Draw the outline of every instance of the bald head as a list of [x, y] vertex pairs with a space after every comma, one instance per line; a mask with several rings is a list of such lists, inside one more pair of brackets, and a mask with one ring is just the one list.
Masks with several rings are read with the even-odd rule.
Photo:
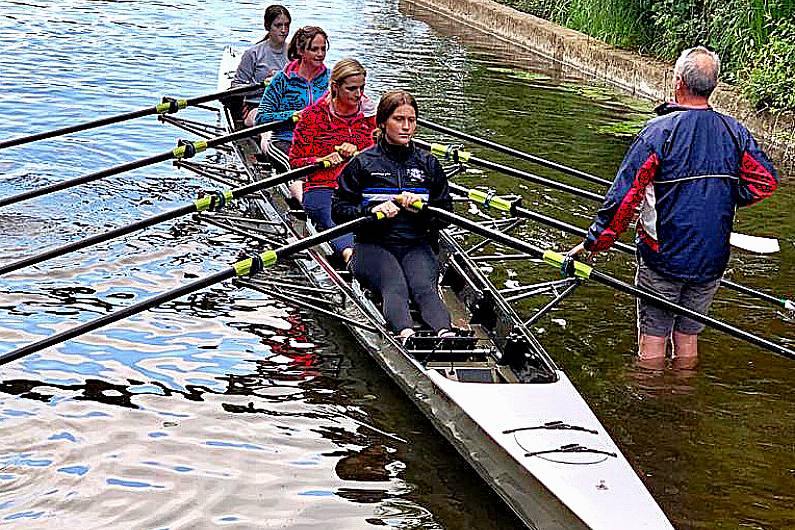
[[674, 72], [674, 77], [680, 79], [686, 87], [693, 95], [708, 98], [716, 88], [720, 67], [720, 61], [716, 53], [700, 46], [683, 51], [675, 65]]

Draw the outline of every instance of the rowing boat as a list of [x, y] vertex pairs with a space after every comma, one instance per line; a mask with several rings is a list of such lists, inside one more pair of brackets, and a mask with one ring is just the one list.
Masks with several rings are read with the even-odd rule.
[[[462, 244], [466, 234], [452, 228], [442, 232], [440, 246], [440, 291], [456, 323], [467, 325], [468, 335], [445, 340], [421, 337], [404, 345], [387, 328], [375, 300], [346, 273], [335, 269], [329, 261], [330, 248], [310, 249], [291, 261], [289, 282], [254, 276], [237, 282], [302, 308], [314, 310], [345, 323], [350, 332], [444, 436], [529, 528], [574, 529], [671, 529], [670, 522], [583, 398], [530, 331], [530, 322], [522, 319]], [[275, 245], [314, 233], [312, 226], [286, 201], [286, 187], [259, 194], [241, 205], [244, 214], [201, 214], [201, 220]], [[184, 167], [228, 185], [261, 179], [269, 174], [269, 167], [261, 162], [257, 142], [249, 138], [233, 143], [229, 151], [206, 163], [180, 163]], [[521, 295], [552, 294], [558, 302], [579, 284], [574, 277], [520, 287]], [[165, 119], [175, 125], [205, 136], [236, 129], [230, 110], [220, 109], [220, 129], [176, 118]], [[218, 77], [219, 91], [228, 88], [241, 55], [229, 47], [224, 51]], [[506, 232], [517, 225], [511, 220], [488, 220], [483, 223]], [[451, 177], [461, 166], [448, 169]]]

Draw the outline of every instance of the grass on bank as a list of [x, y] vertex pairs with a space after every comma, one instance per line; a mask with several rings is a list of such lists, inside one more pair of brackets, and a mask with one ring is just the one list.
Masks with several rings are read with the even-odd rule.
[[795, 112], [795, 4], [795, 0], [496, 0], [501, 3], [595, 37], [617, 47], [632, 50], [672, 62], [683, 49], [698, 45], [705, 45], [719, 54], [723, 64], [722, 79], [739, 87], [757, 108], [778, 112]]

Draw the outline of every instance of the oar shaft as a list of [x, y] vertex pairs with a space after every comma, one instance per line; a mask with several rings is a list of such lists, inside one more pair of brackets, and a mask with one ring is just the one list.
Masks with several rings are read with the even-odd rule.
[[783, 346], [709, 316], [697, 312], [679, 305], [647, 291], [641, 289], [596, 270], [591, 270], [589, 278], [612, 288], [648, 302], [680, 316], [684, 316], [735, 337], [746, 341], [790, 359], [795, 360], [795, 352]]
[[[473, 156], [467, 153], [465, 162], [474, 165], [495, 171], [543, 186], [565, 192], [573, 195], [600, 203], [604, 201], [604, 195], [599, 194], [568, 185], [504, 165], [493, 162]], [[418, 139], [412, 141], [418, 146], [429, 151], [433, 151], [433, 145]]]
[[137, 314], [172, 300], [234, 277], [236, 273], [232, 266], [222, 271], [153, 297], [95, 319], [7, 353], [0, 356], [0, 365], [12, 362], [28, 355], [77, 337], [118, 321]]
[[162, 162], [173, 158], [173, 152], [169, 151], [161, 154], [130, 162], [96, 172], [64, 181], [58, 182], [38, 188], [30, 190], [11, 196], [0, 198], [0, 207], [3, 207], [60, 191], [122, 173]]
[[[98, 329], [112, 323], [137, 314], [167, 302], [234, 277], [251, 273], [254, 262], [253, 258], [247, 258], [219, 272], [140, 302], [51, 336], [0, 356], [0, 365], [7, 363]], [[273, 266], [279, 259], [331, 240], [340, 235], [351, 232], [371, 220], [384, 218], [381, 216], [370, 215], [352, 220], [306, 238], [288, 244], [271, 251], [267, 251], [257, 256], [258, 260], [263, 267]]]
[[[592, 279], [602, 284], [644, 300], [676, 314], [681, 315], [788, 358], [795, 360], [795, 352], [783, 346], [720, 321], [669, 301], [653, 293], [628, 284], [587, 266], [583, 267], [588, 270], [587, 278]], [[544, 258], [545, 251], [520, 239], [482, 225], [460, 216], [436, 207], [424, 206], [427, 210], [442, 219], [509, 247], [526, 253], [537, 258]]]
[[66, 244], [31, 256], [17, 261], [0, 266], [0, 276], [33, 265], [39, 264], [58, 257], [127, 235], [136, 231], [195, 212], [195, 208], [192, 204], [167, 211], [149, 218]]
[[225, 135], [205, 140], [207, 148], [211, 148], [260, 134], [274, 129], [282, 125], [295, 123], [293, 121], [297, 118], [292, 117], [281, 121], [276, 121], [258, 125]]
[[247, 93], [262, 87], [262, 84], [257, 83], [233, 88], [228, 90], [213, 93], [183, 100], [179, 100], [179, 106], [169, 106], [166, 102], [158, 105], [74, 125], [16, 138], [0, 141], [0, 150], [16, 146], [100, 127], [156, 114], [173, 113], [185, 107], [194, 106], [223, 98]]
[[294, 254], [310, 248], [324, 242], [329, 241], [341, 235], [352, 232], [362, 225], [373, 221], [383, 219], [382, 214], [376, 215], [369, 215], [348, 221], [316, 234], [290, 243], [275, 250], [275, 254], [280, 258]]
[[[11, 263], [0, 266], [0, 276], [33, 265], [37, 264], [120, 237], [171, 220], [207, 209], [210, 203], [206, 202], [206, 208], [200, 200], [187, 205], [179, 207], [133, 223], [60, 246]], [[227, 192], [220, 192], [223, 196], [229, 195], [233, 200], [304, 176], [321, 167], [326, 167], [327, 163], [321, 162], [316, 164], [297, 169], [236, 188]]]
[[480, 145], [496, 151], [558, 171], [594, 183], [609, 186], [613, 183], [606, 179], [601, 178], [574, 168], [527, 153], [523, 152], [495, 142], [450, 128], [441, 125], [422, 118], [418, 118], [417, 123], [422, 126], [453, 137], [456, 137], [465, 141]]
[[65, 127], [21, 137], [0, 141], [0, 150], [60, 136], [122, 122], [158, 113], [154, 108], [146, 108], [100, 119], [85, 123]]
[[[172, 150], [96, 172], [24, 192], [11, 196], [0, 198], [0, 208], [13, 204], [67, 189], [76, 186], [92, 182], [108, 177], [176, 158], [188, 158], [202, 150], [235, 141], [273, 129], [292, 120], [281, 121], [267, 123], [226, 135], [199, 142], [194, 142], [192, 145], [195, 152], [192, 154], [185, 150], [185, 146], [180, 146]], [[200, 148], [195, 147], [200, 144]]]
[[330, 162], [322, 161], [314, 164], [293, 170], [257, 181], [251, 183], [231, 190], [232, 198], [239, 198], [288, 182], [292, 180], [296, 180], [312, 173], [321, 168], [326, 168], [330, 167]]
[[186, 99], [186, 106], [194, 106], [209, 102], [218, 100], [229, 97], [244, 95], [248, 93], [265, 87], [266, 83], [252, 83], [252, 84], [237, 86], [226, 90]]

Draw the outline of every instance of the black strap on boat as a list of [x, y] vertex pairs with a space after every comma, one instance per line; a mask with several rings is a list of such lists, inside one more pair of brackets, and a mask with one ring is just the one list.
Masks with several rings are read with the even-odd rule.
[[533, 430], [568, 430], [585, 432], [598, 435], [598, 431], [581, 426], [568, 424], [556, 419], [555, 421], [548, 422], [541, 425], [526, 427], [522, 427], [504, 430], [502, 434], [512, 434], [517, 432]]
[[210, 204], [207, 210], [214, 211], [218, 211], [224, 208], [226, 204], [226, 196], [222, 191], [218, 190], [213, 190], [204, 193], [210, 196]]
[[161, 111], [161, 113], [169, 113], [167, 114], [177, 113], [181, 108], [179, 103], [177, 99], [172, 97], [165, 96], [161, 99], [163, 104], [168, 104], [167, 109], [163, 110], [166, 106], [164, 105], [158, 107]]
[[560, 273], [562, 278], [567, 278], [574, 277], [575, 273], [575, 259], [573, 255], [565, 254], [561, 262]]
[[250, 269], [248, 275], [250, 278], [254, 276], [260, 272], [265, 268], [263, 260], [259, 253], [256, 253], [248, 257], [252, 260]]
[[564, 445], [557, 449], [553, 449], [530, 452], [526, 452], [524, 456], [527, 457], [531, 457], [556, 453], [590, 453], [608, 456], [616, 459], [618, 455], [614, 452], [602, 450], [600, 449], [590, 448], [574, 443]]
[[194, 143], [190, 141], [182, 139], [179, 139], [177, 143], [178, 143], [178, 147], [184, 147], [184, 153], [180, 158], [191, 158], [196, 155], [197, 152]]

